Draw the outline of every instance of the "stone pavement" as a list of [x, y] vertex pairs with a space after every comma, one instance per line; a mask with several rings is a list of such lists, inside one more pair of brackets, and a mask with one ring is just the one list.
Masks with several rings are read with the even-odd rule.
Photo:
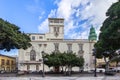
[[45, 78], [41, 77], [0, 77], [0, 80], [120, 80], [120, 79], [119, 75], [118, 77], [114, 77], [106, 76], [108, 77], [105, 76], [103, 77], [43, 77]]

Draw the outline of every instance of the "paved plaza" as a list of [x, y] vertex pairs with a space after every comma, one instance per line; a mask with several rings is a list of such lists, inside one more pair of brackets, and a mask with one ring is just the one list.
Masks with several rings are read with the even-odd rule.
[[102, 77], [43, 77], [45, 78], [41, 77], [0, 77], [0, 80], [120, 80], [120, 77], [107, 77], [109, 76], [105, 77], [106, 76]]
[[46, 74], [45, 78], [44, 76], [43, 78], [41, 74], [30, 74], [26, 75], [16, 76], [16, 74], [0, 74], [0, 80], [120, 80], [120, 73], [115, 74], [117, 75], [111, 76], [106, 76], [102, 73], [97, 73], [97, 77], [94, 77], [94, 74], [73, 74], [70, 76], [64, 76], [60, 74], [61, 75], [53, 74]]

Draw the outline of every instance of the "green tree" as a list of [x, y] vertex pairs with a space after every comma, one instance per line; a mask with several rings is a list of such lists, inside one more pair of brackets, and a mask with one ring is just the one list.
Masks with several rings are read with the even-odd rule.
[[65, 67], [65, 71], [64, 69], [65, 75], [67, 71], [70, 76], [72, 69], [72, 67], [78, 66], [76, 67], [82, 67], [84, 64], [84, 59], [82, 57], [78, 57], [73, 53], [72, 52], [68, 53], [64, 52], [65, 53], [59, 53], [61, 52], [56, 53], [52, 52], [54, 53], [48, 55], [48, 54], [43, 58], [47, 58], [47, 61], [45, 61], [45, 64], [49, 66], [47, 67], [61, 67], [63, 72], [63, 67]]
[[104, 58], [106, 62], [106, 57], [109, 57], [109, 61], [105, 63], [107, 63], [107, 65], [108, 65], [110, 61], [114, 59], [115, 58], [113, 57], [118, 55], [114, 52], [119, 49], [120, 49], [120, 41], [119, 43], [120, 39], [120, 0], [119, 1], [113, 4], [112, 5], [108, 10], [106, 13], [107, 18], [106, 19], [103, 23], [103, 24], [100, 30], [101, 31], [99, 37], [99, 39], [95, 45], [95, 47], [97, 51], [97, 57], [104, 57]]
[[0, 50], [10, 51], [12, 49], [20, 49], [21, 48], [26, 49], [31, 46], [30, 41], [29, 35], [28, 37], [25, 33], [23, 33], [18, 29], [21, 29], [17, 26], [8, 22], [3, 20], [3, 19], [0, 18]]

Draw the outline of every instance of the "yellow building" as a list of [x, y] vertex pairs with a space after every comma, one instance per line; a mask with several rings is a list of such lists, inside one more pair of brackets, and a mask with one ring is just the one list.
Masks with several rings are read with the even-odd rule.
[[[101, 59], [97, 59], [97, 67], [104, 67], [105, 69], [106, 62], [105, 64], [104, 58], [99, 58]], [[110, 62], [110, 65], [109, 65], [112, 69], [112, 67], [116, 67], [116, 62]], [[108, 57], [107, 60], [108, 62]]]
[[1, 54], [0, 55], [0, 71], [11, 72], [15, 70], [16, 68], [16, 58], [14, 57], [9, 56]]

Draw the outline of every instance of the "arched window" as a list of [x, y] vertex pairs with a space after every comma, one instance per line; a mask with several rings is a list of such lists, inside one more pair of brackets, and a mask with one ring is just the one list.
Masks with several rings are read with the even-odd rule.
[[55, 52], [58, 52], [59, 50], [59, 43], [54, 43], [55, 48]]
[[35, 61], [36, 59], [36, 54], [35, 50], [31, 50], [30, 55], [30, 61]]

